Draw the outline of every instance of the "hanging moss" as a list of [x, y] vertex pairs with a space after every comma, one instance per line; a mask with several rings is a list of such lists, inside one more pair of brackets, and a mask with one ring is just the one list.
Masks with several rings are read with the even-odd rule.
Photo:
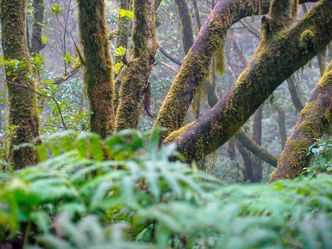
[[79, 21], [81, 41], [84, 49], [85, 61], [85, 73], [84, 78], [90, 104], [91, 114], [90, 122], [91, 130], [92, 131], [97, 133], [104, 137], [112, 133], [114, 122], [113, 95], [112, 68], [112, 62], [109, 53], [109, 42], [108, 31], [105, 14], [105, 4], [104, 0], [95, 0], [91, 1], [79, 0]]
[[9, 139], [10, 147], [10, 160], [15, 168], [20, 168], [37, 163], [37, 155], [31, 148], [25, 147], [14, 148], [23, 143], [32, 143], [34, 139], [39, 136], [39, 123], [37, 106], [35, 88], [35, 83], [29, 79], [30, 69], [29, 55], [26, 37], [26, 0], [3, 0], [1, 3], [2, 19], [1, 23], [2, 33], [2, 44], [4, 59], [8, 61], [15, 60], [19, 60], [19, 69], [15, 69], [8, 66], [5, 68], [8, 91], [9, 111], [8, 115], [9, 121], [8, 123], [10, 127], [15, 127]]
[[260, 14], [264, 14], [268, 11], [269, 1], [249, 1], [235, 0], [237, 1], [218, 2], [210, 15], [208, 20], [203, 26], [190, 50], [186, 56], [181, 69], [172, 83], [171, 87], [158, 115], [155, 125], [166, 128], [166, 132], [161, 135], [163, 139], [171, 132], [181, 127], [183, 123], [186, 114], [191, 104], [193, 98], [200, 85], [204, 82], [209, 72], [209, 68], [212, 58], [221, 46], [226, 32], [232, 24], [249, 15]]
[[[314, 50], [303, 51], [298, 45], [300, 40], [301, 33], [310, 28], [315, 31], [317, 38], [317, 48], [322, 49], [329, 43], [332, 38], [332, 5], [331, 1], [327, 0], [323, 0], [318, 3], [300, 22], [288, 29], [275, 34], [269, 42], [261, 44], [247, 67], [239, 77], [233, 88], [216, 104], [212, 110], [204, 114], [194, 125], [187, 128], [179, 138], [175, 138], [173, 142], [177, 144], [179, 151], [187, 157], [189, 161], [199, 159], [215, 150], [232, 137], [238, 130], [264, 101], [270, 96], [277, 87], [293, 73], [304, 65], [316, 55], [318, 51]], [[171, 127], [175, 127], [173, 123]]]
[[225, 70], [225, 59], [224, 44], [224, 40], [222, 40], [220, 47], [215, 54], [215, 61], [216, 72], [220, 75], [222, 76], [224, 74]]

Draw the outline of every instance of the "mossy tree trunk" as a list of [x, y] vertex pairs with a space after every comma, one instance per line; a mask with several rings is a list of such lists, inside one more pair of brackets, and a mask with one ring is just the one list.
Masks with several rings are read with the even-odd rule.
[[44, 17], [45, 7], [44, 0], [34, 0], [33, 3], [34, 12], [33, 15], [33, 20], [32, 33], [30, 47], [30, 53], [34, 55], [35, 54], [40, 52], [45, 46], [45, 43], [44, 45], [42, 39], [42, 35], [44, 24]]
[[[178, 129], [182, 126], [186, 114], [199, 85], [203, 83], [209, 72], [209, 68], [211, 59], [222, 45], [226, 32], [230, 26], [245, 17], [260, 14], [267, 14], [271, 0], [264, 0], [260, 1], [252, 0], [219, 0], [200, 31], [191, 49], [188, 53], [182, 66], [176, 77], [172, 83], [170, 90], [159, 112], [155, 125], [166, 128], [166, 132], [162, 133], [162, 138], [166, 137], [169, 133]], [[307, 2], [310, 0], [302, 0], [299, 2]]]
[[182, 126], [185, 116], [192, 101], [194, 95], [200, 84], [202, 84], [208, 75], [211, 60], [217, 50], [222, 46], [225, 35], [230, 26], [246, 16], [267, 13], [270, 1], [248, 1], [238, 0], [234, 1], [230, 0], [220, 0], [215, 6], [208, 19], [202, 27], [191, 49], [188, 53], [181, 68], [172, 84], [169, 92], [161, 108], [156, 121], [156, 125], [168, 129], [163, 135], [164, 137], [171, 132], [178, 129]]
[[273, 173], [271, 179], [272, 181], [284, 178], [293, 178], [300, 175], [306, 166], [307, 168], [311, 157], [307, 155], [307, 150], [309, 146], [317, 141], [328, 130], [332, 123], [332, 61], [326, 71], [326, 72], [320, 80], [315, 89], [309, 102], [305, 106], [303, 110], [301, 111], [299, 119], [286, 143], [285, 147], [281, 155], [278, 164], [278, 168]]
[[7, 62], [16, 60], [17, 67], [6, 66], [6, 80], [8, 89], [9, 111], [9, 125], [14, 128], [14, 132], [10, 136], [10, 160], [13, 164], [15, 168], [20, 168], [37, 163], [37, 154], [29, 147], [13, 148], [23, 143], [31, 143], [35, 138], [39, 136], [39, 123], [36, 98], [35, 83], [29, 79], [30, 69], [29, 53], [27, 44], [26, 15], [26, 0], [4, 0], [0, 2], [2, 14], [1, 18], [2, 38], [2, 45], [4, 58]]
[[[278, 30], [278, 32], [271, 34], [263, 29], [265, 39], [261, 43], [255, 55], [244, 71], [239, 77], [232, 90], [227, 94], [216, 104], [212, 110], [206, 113], [198, 120], [176, 131], [169, 135], [165, 142], [175, 141], [179, 150], [186, 156], [188, 161], [195, 159], [199, 159], [213, 151], [226, 142], [229, 138], [235, 134], [238, 130], [255, 111], [271, 94], [281, 83], [292, 75], [297, 70], [303, 66], [319, 52], [323, 50], [328, 44], [332, 38], [332, 0], [322, 0], [298, 23], [290, 28]], [[266, 27], [267, 21], [269, 17], [263, 17], [263, 27]], [[186, 105], [182, 101], [182, 106]], [[171, 120], [171, 116], [166, 118]], [[178, 108], [175, 104], [174, 109]], [[180, 120], [173, 117], [174, 120]], [[179, 86], [177, 89], [183, 88]]]
[[118, 84], [120, 85], [119, 100], [116, 116], [115, 129], [119, 130], [138, 127], [140, 117], [142, 108], [142, 104], [144, 97], [144, 93], [149, 86], [149, 79], [151, 71], [155, 62], [155, 55], [158, 48], [158, 44], [156, 40], [155, 27], [156, 10], [155, 9], [153, 0], [134, 0], [134, 8], [135, 18], [132, 36], [133, 42], [133, 46], [128, 64], [122, 71], [118, 77]]
[[83, 46], [85, 59], [85, 83], [90, 103], [91, 115], [90, 121], [91, 131], [95, 132], [104, 137], [112, 133], [114, 122], [113, 95], [112, 70], [112, 61], [109, 52], [109, 34], [105, 17], [105, 0], [78, 0], [79, 12], [79, 22], [81, 41]]

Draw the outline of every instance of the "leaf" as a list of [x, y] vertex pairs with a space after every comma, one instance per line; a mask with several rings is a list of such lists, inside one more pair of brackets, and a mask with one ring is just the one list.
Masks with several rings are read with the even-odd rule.
[[61, 12], [61, 6], [58, 4], [53, 4], [51, 7], [51, 11], [57, 16], [59, 16]]
[[134, 19], [134, 12], [133, 12], [129, 10], [123, 9], [119, 9], [119, 14], [120, 18], [128, 18], [130, 20]]
[[49, 38], [44, 35], [42, 35], [41, 40], [42, 44], [46, 44], [48, 40], [48, 39]]

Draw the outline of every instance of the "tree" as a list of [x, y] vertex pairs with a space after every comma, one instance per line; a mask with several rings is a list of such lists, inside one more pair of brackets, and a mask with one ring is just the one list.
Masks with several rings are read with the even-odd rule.
[[91, 114], [90, 124], [91, 126], [91, 131], [95, 132], [104, 137], [108, 135], [113, 131], [114, 121], [113, 95], [112, 66], [112, 61], [109, 52], [109, 35], [105, 17], [105, 4], [104, 0], [79, 0], [79, 21], [81, 40], [84, 50], [85, 78], [85, 83], [90, 102]]
[[299, 119], [293, 130], [291, 135], [288, 139], [278, 163], [278, 168], [272, 173], [271, 180], [277, 180], [283, 178], [293, 178], [301, 174], [304, 168], [308, 167], [310, 159], [307, 152], [309, 146], [315, 143], [323, 134], [327, 132], [331, 124], [332, 106], [332, 62], [331, 62], [322, 78], [318, 83], [314, 91], [310, 100], [301, 111]]
[[32, 148], [27, 146], [15, 148], [15, 146], [25, 143], [31, 143], [35, 138], [39, 136], [39, 121], [37, 108], [35, 84], [29, 77], [31, 70], [27, 43], [26, 16], [26, 0], [5, 0], [1, 2], [1, 12], [2, 44], [5, 63], [6, 81], [8, 89], [9, 111], [9, 124], [13, 129], [13, 134], [11, 134], [9, 139], [10, 147], [10, 160], [13, 164], [15, 168], [21, 168], [28, 165], [32, 165], [37, 162], [37, 158], [36, 154]]

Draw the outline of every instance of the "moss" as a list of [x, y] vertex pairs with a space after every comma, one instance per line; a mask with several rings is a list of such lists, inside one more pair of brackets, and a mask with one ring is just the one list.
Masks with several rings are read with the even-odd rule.
[[168, 143], [172, 142], [177, 139], [179, 139], [182, 135], [189, 127], [193, 127], [195, 124], [195, 122], [191, 122], [193, 123], [187, 123], [189, 124], [185, 125], [179, 129], [170, 133], [164, 141], [164, 143]]
[[144, 96], [144, 92], [148, 86], [148, 82], [152, 68], [155, 62], [155, 54], [158, 47], [155, 30], [155, 20], [154, 1], [150, 2], [149, 0], [134, 0], [134, 7], [135, 19], [133, 33], [133, 49], [130, 56], [128, 65], [123, 69], [117, 81], [118, 81], [117, 85], [120, 86], [118, 105], [116, 113], [115, 129], [118, 130], [133, 128], [134, 129], [138, 127]]
[[112, 61], [109, 52], [109, 47], [108, 30], [105, 15], [105, 4], [104, 0], [99, 0], [89, 1], [79, 0], [79, 21], [81, 41], [83, 45], [86, 64], [85, 67], [85, 84], [89, 98], [91, 113], [90, 121], [91, 131], [95, 132], [104, 137], [112, 133], [114, 123], [113, 94], [112, 67]]
[[308, 29], [304, 31], [303, 31], [300, 36], [299, 43], [300, 48], [306, 51], [313, 49], [316, 49], [317, 47], [315, 40], [316, 38], [315, 34], [312, 30]]
[[20, 168], [37, 163], [37, 155], [31, 148], [25, 147], [20, 147], [14, 150], [14, 147], [24, 143], [32, 143], [34, 139], [39, 136], [39, 123], [35, 87], [35, 83], [29, 79], [30, 69], [30, 65], [28, 49], [26, 37], [26, 1], [22, 0], [4, 0], [1, 2], [2, 18], [1, 26], [2, 30], [2, 47], [5, 60], [18, 60], [21, 66], [20, 70], [15, 70], [9, 67], [5, 67], [6, 73], [6, 78], [8, 90], [9, 110], [8, 119], [9, 117], [9, 126], [15, 128], [9, 142], [10, 144], [10, 160], [15, 168]]

